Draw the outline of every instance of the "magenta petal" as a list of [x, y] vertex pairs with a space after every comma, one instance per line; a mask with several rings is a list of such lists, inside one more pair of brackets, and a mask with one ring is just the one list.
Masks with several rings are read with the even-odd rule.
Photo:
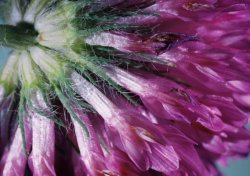
[[11, 101], [12, 100], [12, 96], [8, 96], [6, 99], [1, 102], [0, 103], [0, 140], [1, 138], [0, 147], [0, 154], [1, 156], [4, 147], [8, 142], [9, 134], [11, 133], [10, 124], [11, 118], [13, 115], [14, 114], [11, 109], [13, 108], [13, 105]]
[[112, 176], [112, 173], [115, 174], [130, 176], [137, 176], [141, 174], [139, 170], [137, 168], [130, 160], [125, 153], [122, 152], [116, 148], [112, 148], [111, 152], [106, 158], [106, 164], [109, 170], [106, 171], [107, 175], [109, 172]]
[[[141, 171], [145, 171], [149, 169], [150, 167], [150, 162], [148, 157], [147, 156], [147, 152], [144, 150], [142, 145], [137, 143], [138, 139], [139, 141], [138, 137], [137, 140], [135, 135], [135, 140], [133, 139], [123, 139], [127, 137], [125, 136], [121, 136], [123, 145], [125, 149], [126, 152], [130, 158], [134, 163]], [[142, 143], [142, 141], [139, 142]], [[140, 149], [138, 148], [139, 146], [140, 148]], [[145, 157], [142, 157], [143, 156]]]
[[248, 107], [250, 107], [250, 90], [248, 94], [233, 94], [233, 98], [243, 106]]
[[82, 161], [79, 155], [74, 151], [72, 151], [72, 157], [71, 155], [72, 159], [72, 164], [74, 167], [73, 166], [73, 171], [75, 176], [81, 176], [83, 174], [84, 170], [82, 166]]
[[[21, 129], [18, 127], [16, 131], [15, 135], [11, 144], [11, 146], [7, 154], [7, 157], [4, 166], [2, 176], [20, 176], [24, 175], [25, 170], [27, 162], [27, 158], [28, 159], [24, 151], [22, 138]], [[28, 151], [30, 150], [32, 137], [32, 133], [29, 122], [27, 121], [25, 123], [25, 131], [26, 143], [26, 147]], [[29, 117], [25, 116], [23, 117], [27, 120], [28, 118]]]
[[56, 174], [54, 168], [54, 162], [55, 144], [54, 123], [54, 122], [47, 118], [43, 116], [37, 114], [33, 114], [32, 119], [32, 130], [33, 134], [32, 147], [32, 151], [31, 158], [33, 169], [32, 167], [33, 174], [34, 176], [47, 175], [55, 176]]
[[72, 118], [73, 123], [74, 125], [76, 137], [80, 152], [81, 158], [83, 162], [86, 169], [86, 173], [88, 173], [92, 176], [97, 176], [102, 174], [105, 169], [104, 158], [100, 145], [98, 141], [97, 136], [90, 121], [88, 116], [86, 114], [82, 113], [80, 109], [77, 109], [75, 106], [74, 110], [75, 112], [81, 120], [86, 126], [88, 130], [90, 136], [88, 138], [79, 123], [74, 119]]
[[[206, 171], [205, 167], [197, 151], [195, 148], [196, 143], [189, 138], [183, 133], [179, 130], [173, 127], [169, 126], [164, 126], [164, 128], [166, 131], [166, 138], [168, 142], [168, 143], [172, 145], [175, 151], [179, 157], [180, 163], [181, 161], [180, 168], [181, 172], [190, 172], [191, 170], [195, 170], [197, 173], [202, 174], [203, 172], [203, 175]], [[182, 168], [182, 166], [183, 165], [186, 167]]]
[[39, 112], [34, 111], [30, 109], [29, 114], [29, 115], [32, 120], [32, 151], [29, 162], [32, 171], [35, 176], [45, 175], [49, 175], [54, 176], [56, 175], [54, 167], [55, 153], [55, 139], [54, 122], [48, 118], [47, 119], [46, 115], [50, 115], [53, 116], [53, 115], [50, 111], [49, 107], [47, 105], [41, 92], [39, 91], [38, 91], [33, 94], [32, 98], [32, 102], [35, 107], [44, 113], [44, 115], [39, 114]]
[[151, 148], [152, 150], [152, 155], [150, 156], [150, 160], [152, 165], [151, 167], [157, 171], [161, 172], [165, 174], [168, 174], [179, 169], [179, 157], [172, 146], [162, 146], [158, 145], [156, 146], [153, 144]]
[[5, 93], [4, 87], [0, 84], [0, 104], [1, 104], [4, 97]]
[[240, 93], [249, 93], [250, 91], [250, 83], [242, 81], [234, 80], [235, 81], [230, 81], [227, 83], [227, 87], [228, 87], [235, 92]]

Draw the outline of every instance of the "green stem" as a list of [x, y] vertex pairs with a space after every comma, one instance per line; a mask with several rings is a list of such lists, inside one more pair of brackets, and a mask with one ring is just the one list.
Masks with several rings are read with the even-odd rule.
[[21, 23], [17, 26], [7, 25], [0, 25], [0, 45], [12, 48], [19, 49], [27, 48], [27, 47], [36, 45], [37, 43], [36, 41], [37, 33], [33, 28], [32, 26], [28, 24]]

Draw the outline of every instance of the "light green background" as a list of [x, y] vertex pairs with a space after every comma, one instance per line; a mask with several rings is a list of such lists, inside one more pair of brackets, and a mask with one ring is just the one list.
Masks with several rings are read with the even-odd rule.
[[6, 59], [10, 51], [9, 49], [5, 48], [4, 48], [0, 46], [0, 70], [1, 70], [6, 62]]

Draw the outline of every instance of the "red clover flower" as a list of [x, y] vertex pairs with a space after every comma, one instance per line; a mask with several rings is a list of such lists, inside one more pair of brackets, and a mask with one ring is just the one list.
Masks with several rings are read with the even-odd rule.
[[83, 176], [217, 176], [221, 175], [215, 163], [226, 164], [229, 158], [246, 157], [250, 150], [250, 133], [245, 127], [249, 121], [250, 98], [250, 2], [246, 0], [6, 0], [0, 1], [2, 17], [6, 23], [0, 25], [0, 45], [13, 49], [0, 75], [0, 176], [17, 176], [28, 175], [41, 176], [70, 175]]

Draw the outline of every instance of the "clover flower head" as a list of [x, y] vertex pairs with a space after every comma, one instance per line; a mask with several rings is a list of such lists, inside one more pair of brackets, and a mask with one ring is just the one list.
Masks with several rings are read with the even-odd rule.
[[221, 175], [215, 163], [226, 164], [228, 158], [246, 157], [250, 150], [250, 132], [245, 128], [249, 119], [250, 97], [250, 54], [249, 50], [250, 38], [250, 3], [242, 0], [73, 0], [6, 0], [0, 2], [5, 24], [0, 25], [0, 45], [13, 49], [0, 75], [0, 176], [19, 176], [28, 174], [38, 176], [70, 175], [107, 176], [153, 176], [157, 175], [168, 176], [217, 176]]

